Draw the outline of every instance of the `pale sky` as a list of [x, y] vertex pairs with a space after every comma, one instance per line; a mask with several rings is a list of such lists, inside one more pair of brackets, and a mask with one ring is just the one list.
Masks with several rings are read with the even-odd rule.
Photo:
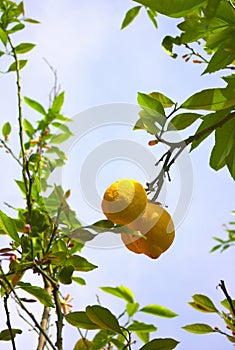
[[[126, 124], [122, 112], [118, 118], [118, 107], [123, 107], [125, 112], [136, 110], [136, 98], [138, 90], [145, 93], [159, 91], [181, 103], [194, 92], [210, 87], [222, 86], [223, 82], [215, 75], [200, 76], [202, 66], [185, 63], [180, 57], [175, 61], [163, 51], [160, 44], [165, 34], [175, 34], [174, 21], [159, 16], [159, 31], [154, 28], [143, 11], [133, 24], [124, 31], [120, 31], [120, 26], [126, 11], [134, 4], [130, 1], [117, 0], [113, 3], [107, 0], [67, 1], [39, 1], [25, 0], [26, 15], [41, 21], [41, 25], [28, 25], [28, 29], [18, 37], [21, 41], [37, 43], [37, 47], [28, 55], [30, 60], [22, 74], [23, 94], [47, 106], [49, 91], [53, 83], [53, 77], [43, 58], [47, 59], [57, 71], [60, 85], [66, 93], [64, 115], [74, 119], [75, 127], [79, 126], [79, 120], [84, 124], [87, 116], [94, 116], [93, 129], [87, 129], [70, 149], [68, 163], [63, 173], [63, 186], [72, 188], [71, 203], [81, 219], [91, 223], [103, 218], [102, 213], [87, 202], [86, 193], [81, 194], [81, 173], [87, 165], [93, 176], [88, 176], [84, 186], [93, 186], [100, 201], [104, 190], [111, 182], [120, 177], [136, 178], [144, 184], [155, 170], [145, 159], [157, 159], [160, 154], [157, 148], [148, 149], [147, 143], [152, 137], [141, 131], [130, 131], [136, 116], [131, 112], [127, 115]], [[177, 223], [176, 237], [172, 247], [157, 260], [152, 260], [143, 255], [135, 255], [123, 247], [106, 249], [89, 246], [81, 254], [100, 267], [95, 271], [79, 274], [87, 280], [86, 288], [76, 285], [63, 288], [65, 296], [69, 291], [74, 298], [73, 311], [83, 310], [86, 305], [96, 303], [96, 293], [100, 297], [102, 304], [117, 315], [124, 309], [124, 302], [102, 292], [98, 287], [124, 285], [132, 289], [137, 301], [143, 306], [154, 303], [168, 307], [180, 315], [172, 320], [139, 315], [139, 319], [156, 325], [159, 331], [151, 337], [172, 337], [181, 342], [176, 349], [183, 350], [208, 350], [231, 349], [231, 344], [220, 335], [194, 335], [181, 330], [183, 325], [199, 322], [222, 327], [222, 322], [214, 315], [198, 313], [187, 304], [195, 293], [207, 294], [220, 309], [219, 301], [225, 297], [216, 288], [220, 280], [224, 279], [231, 294], [235, 288], [232, 266], [233, 247], [223, 254], [217, 253], [209, 254], [209, 250], [215, 245], [212, 236], [226, 237], [221, 225], [233, 220], [230, 213], [234, 208], [234, 182], [226, 169], [216, 172], [208, 167], [209, 153], [213, 145], [213, 136], [187, 157], [186, 163], [172, 170], [172, 182], [166, 186], [167, 195], [165, 199], [169, 211], [173, 216], [178, 206], [184, 205], [185, 217]], [[14, 161], [1, 150], [2, 164], [0, 178], [2, 189], [1, 209], [14, 215], [2, 202], [7, 202], [17, 207], [22, 204], [22, 198], [10, 175], [19, 178], [20, 174]], [[1, 124], [9, 119], [16, 126], [16, 115], [14, 75], [1, 75], [0, 85], [2, 92], [0, 97], [2, 113]], [[103, 165], [98, 162], [96, 169], [85, 161], [96, 154], [98, 160], [105, 158], [102, 146], [107, 141], [114, 154]], [[65, 327], [65, 350], [71, 350], [79, 336], [75, 328]], [[27, 333], [27, 324], [24, 328], [25, 334], [17, 337], [18, 350], [22, 350], [30, 341], [35, 342], [33, 332]], [[101, 111], [107, 112], [107, 105], [114, 108], [114, 114], [110, 114], [111, 125], [103, 125], [103, 119], [109, 114], [101, 114], [102, 127], [95, 123]], [[126, 152], [134, 144], [141, 151], [147, 152], [147, 158]], [[115, 147], [110, 142], [122, 141], [123, 153], [115, 157]], [[17, 131], [15, 126], [11, 141], [14, 149], [18, 150], [15, 138]], [[29, 109], [25, 109], [27, 117], [33, 120], [38, 119]], [[2, 350], [11, 349], [10, 343], [1, 343]], [[14, 320], [14, 327], [23, 326], [16, 316]], [[186, 188], [185, 197], [179, 201], [180, 194]], [[4, 322], [1, 318], [1, 330]], [[5, 59], [2, 64], [6, 66]]]

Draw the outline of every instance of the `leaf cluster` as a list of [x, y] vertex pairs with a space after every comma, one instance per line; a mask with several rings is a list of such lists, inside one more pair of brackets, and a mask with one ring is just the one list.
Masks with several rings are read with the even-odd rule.
[[[150, 333], [157, 331], [157, 327], [152, 324], [148, 324], [136, 318], [138, 313], [145, 313], [160, 317], [172, 318], [178, 315], [170, 310], [162, 306], [156, 304], [152, 304], [141, 307], [138, 302], [136, 302], [132, 291], [128, 288], [124, 286], [118, 286], [116, 287], [101, 287], [101, 290], [114, 296], [120, 298], [126, 302], [125, 310], [118, 316], [116, 316], [107, 309], [99, 304], [86, 307], [85, 311], [75, 311], [68, 314], [65, 318], [68, 323], [80, 329], [99, 330], [88, 344], [90, 350], [99, 350], [107, 346], [111, 348], [113, 347], [120, 349], [129, 348], [131, 345], [136, 343], [136, 341], [133, 337], [133, 332], [144, 344], [140, 350], [161, 349], [174, 349], [178, 343], [176, 340], [169, 338], [164, 339], [160, 338], [150, 340]], [[80, 338], [73, 349], [76, 350], [79, 344], [83, 344]], [[84, 336], [82, 341], [88, 341], [88, 339]]]

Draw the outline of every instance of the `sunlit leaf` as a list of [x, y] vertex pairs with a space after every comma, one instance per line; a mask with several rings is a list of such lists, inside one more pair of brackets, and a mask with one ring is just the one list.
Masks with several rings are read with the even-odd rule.
[[71, 278], [73, 279], [72, 280], [80, 285], [84, 285], [82, 286], [86, 285], [86, 282], [83, 278], [75, 276]]
[[115, 287], [100, 287], [100, 289], [107, 293], [108, 293], [123, 299], [129, 303], [134, 303], [134, 296], [131, 290], [128, 288], [124, 286], [119, 286]]
[[27, 60], [20, 60], [19, 59], [18, 64], [15, 62], [12, 63], [8, 69], [7, 73], [8, 72], [12, 72], [17, 70], [17, 66], [19, 69], [20, 70], [25, 67], [26, 63], [27, 65]]
[[93, 342], [85, 338], [82, 338], [78, 340], [73, 349], [74, 350], [93, 350]]
[[126, 308], [127, 313], [129, 317], [131, 317], [138, 311], [139, 307], [139, 303], [135, 303], [129, 302], [131, 303], [127, 303]]
[[123, 29], [129, 25], [135, 18], [138, 14], [141, 8], [141, 6], [136, 6], [132, 8], [131, 8], [126, 14], [121, 26], [121, 29]]
[[176, 18], [185, 16], [190, 13], [194, 10], [201, 7], [202, 5], [206, 3], [206, 1], [204, 0], [168, 0], [161, 1], [151, 0], [133, 0], [136, 2], [148, 7], [153, 10], [170, 17], [176, 17]]
[[16, 53], [19, 54], [23, 54], [28, 52], [32, 50], [35, 46], [35, 44], [29, 43], [22, 43], [18, 45], [15, 48]]
[[161, 103], [164, 108], [171, 107], [175, 104], [170, 98], [163, 94], [159, 92], [153, 92], [148, 95], [150, 96], [157, 100]]
[[213, 333], [214, 331], [214, 329], [210, 326], [206, 324], [197, 323], [195, 324], [187, 325], [183, 327], [182, 328], [187, 331], [193, 333], [198, 334], [202, 334]]
[[169, 318], [172, 318], [177, 316], [179, 315], [170, 310], [160, 305], [155, 304], [151, 304], [149, 305], [148, 305], [139, 310], [139, 311], [150, 314], [157, 316]]
[[7, 138], [10, 134], [11, 130], [11, 124], [8, 122], [7, 122], [3, 125], [2, 130], [2, 135], [5, 137], [3, 138]]
[[14, 240], [15, 242], [20, 243], [20, 239], [18, 234], [14, 220], [9, 217], [4, 213], [0, 210], [0, 234], [7, 234], [10, 238]]
[[196, 294], [192, 296], [193, 301], [198, 305], [204, 309], [204, 312], [215, 312], [217, 313], [218, 311], [214, 304], [213, 303], [210, 299], [210, 298], [202, 294]]
[[143, 322], [137, 321], [134, 320], [127, 328], [129, 331], [133, 331], [148, 332], [153, 332], [157, 330], [157, 329], [154, 325], [150, 324], [147, 324]]
[[182, 108], [191, 109], [219, 111], [220, 110], [226, 109], [235, 105], [235, 97], [234, 90], [226, 88], [216, 88], [212, 89], [206, 89], [194, 94], [185, 101], [181, 106]]
[[27, 97], [24, 97], [24, 100], [26, 104], [30, 106], [30, 107], [38, 112], [43, 115], [46, 115], [46, 112], [43, 106], [38, 102], [34, 100]]

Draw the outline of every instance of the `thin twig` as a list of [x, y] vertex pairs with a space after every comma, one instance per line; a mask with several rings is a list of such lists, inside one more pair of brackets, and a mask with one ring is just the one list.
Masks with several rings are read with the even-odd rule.
[[13, 55], [16, 65], [16, 82], [17, 86], [18, 108], [18, 117], [19, 131], [20, 147], [23, 161], [22, 168], [22, 174], [26, 192], [26, 196], [27, 206], [29, 214], [29, 217], [31, 217], [31, 201], [28, 180], [29, 182], [31, 181], [31, 177], [29, 172], [27, 169], [27, 164], [28, 162], [24, 144], [23, 119], [22, 97], [21, 86], [20, 69], [19, 62], [15, 48], [11, 40], [10, 36], [8, 36], [8, 39]]
[[28, 310], [23, 303], [16, 293], [14, 288], [8, 280], [5, 275], [3, 270], [1, 266], [0, 265], [0, 270], [2, 274], [3, 279], [10, 291], [14, 296], [19, 306], [24, 310], [34, 323], [36, 328], [42, 333], [47, 340], [53, 350], [57, 350], [57, 348], [56, 348], [47, 334], [41, 327], [39, 323], [37, 321], [33, 314], [29, 311]]
[[1, 144], [2, 144], [7, 151], [17, 162], [21, 167], [22, 165], [19, 159], [15, 155], [11, 149], [6, 143], [4, 140], [0, 139]]
[[224, 294], [226, 298], [227, 299], [231, 309], [231, 313], [233, 314], [233, 317], [235, 317], [235, 310], [232, 298], [230, 296], [227, 291], [225, 284], [226, 283], [222, 280], [221, 280], [218, 286], [219, 287], [220, 287]]
[[[219, 121], [213, 125], [181, 141], [175, 142], [170, 142], [163, 139], [158, 135], [156, 135], [156, 139], [160, 142], [168, 146], [169, 150], [165, 152], [156, 164], [157, 165], [162, 161], [164, 161], [163, 165], [157, 177], [151, 182], [147, 184], [147, 191], [151, 192], [155, 191], [154, 195], [151, 200], [152, 202], [156, 201], [158, 197], [164, 182], [165, 175], [167, 174], [169, 179], [169, 173], [170, 167], [174, 164], [176, 160], [187, 146], [194, 141], [200, 140], [204, 136], [212, 132], [221, 127], [230, 120], [235, 117], [235, 112], [231, 112], [223, 119]], [[157, 187], [156, 192], [155, 190], [156, 186]]]
[[8, 301], [9, 295], [7, 292], [4, 297], [4, 306], [7, 319], [6, 323], [9, 330], [11, 339], [12, 347], [13, 350], [16, 350], [16, 344], [15, 346], [14, 336], [11, 324], [10, 315], [10, 313], [8, 307]]

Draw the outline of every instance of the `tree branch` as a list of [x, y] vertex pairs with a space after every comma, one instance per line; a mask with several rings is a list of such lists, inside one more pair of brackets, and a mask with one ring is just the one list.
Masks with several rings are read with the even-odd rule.
[[63, 341], [62, 334], [63, 324], [63, 320], [64, 316], [61, 310], [61, 309], [59, 297], [58, 285], [57, 287], [53, 289], [52, 293], [53, 293], [54, 300], [56, 308], [57, 318], [56, 324], [57, 332], [57, 339], [55, 344], [57, 349], [59, 350], [63, 350]]
[[169, 173], [170, 167], [174, 164], [176, 160], [187, 146], [194, 141], [199, 140], [204, 136], [212, 132], [221, 127], [230, 120], [235, 117], [235, 112], [231, 112], [223, 119], [211, 126], [181, 141], [177, 142], [170, 142], [163, 139], [160, 136], [156, 135], [156, 139], [160, 142], [168, 146], [169, 150], [165, 152], [156, 164], [157, 166], [160, 162], [164, 161], [163, 165], [159, 173], [155, 179], [151, 182], [147, 184], [147, 191], [151, 193], [151, 192], [155, 191], [154, 195], [151, 200], [152, 202], [156, 202], [164, 182], [164, 179], [167, 174], [170, 181]]
[[16, 82], [17, 86], [18, 108], [18, 119], [19, 131], [20, 147], [22, 155], [23, 162], [22, 167], [22, 174], [25, 187], [26, 191], [26, 195], [27, 207], [29, 212], [29, 216], [31, 216], [31, 194], [30, 196], [31, 188], [30, 190], [31, 184], [31, 177], [28, 168], [28, 162], [24, 144], [23, 119], [22, 97], [21, 86], [20, 70], [19, 61], [16, 52], [15, 48], [11, 40], [10, 36], [8, 36], [8, 39], [13, 55], [16, 65]]
[[13, 350], [16, 350], [16, 344], [15, 346], [14, 336], [11, 325], [10, 314], [8, 307], [8, 301], [9, 295], [7, 292], [6, 295], [4, 297], [4, 306], [7, 319], [6, 323], [9, 330], [11, 339], [12, 347]]

